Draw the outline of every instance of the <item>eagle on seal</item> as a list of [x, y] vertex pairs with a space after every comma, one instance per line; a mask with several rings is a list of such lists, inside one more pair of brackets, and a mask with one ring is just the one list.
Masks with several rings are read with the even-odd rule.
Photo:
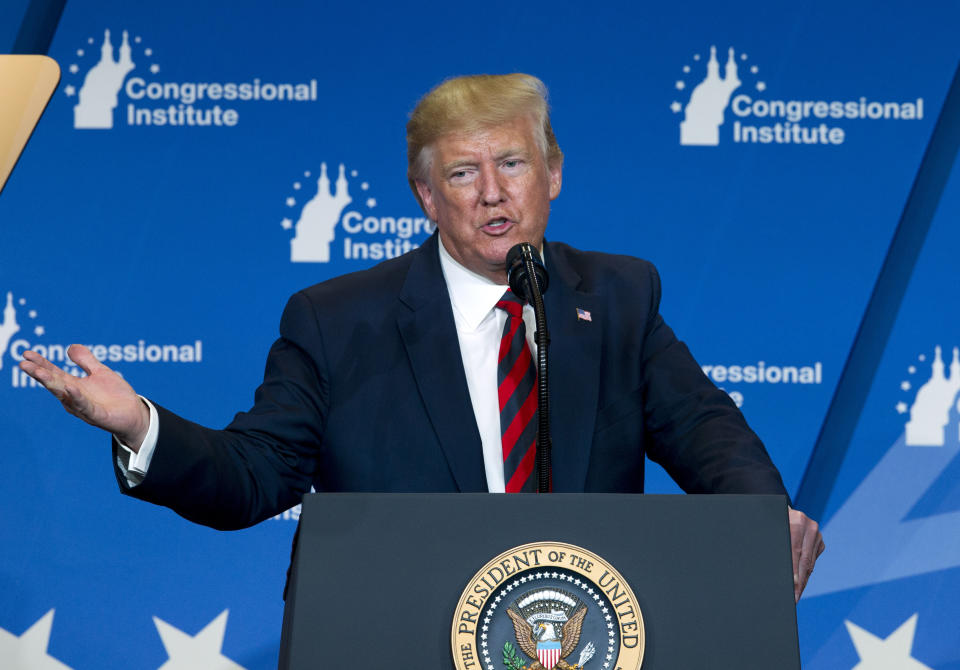
[[[568, 619], [563, 625], [558, 636], [555, 623], [547, 622], [539, 622], [535, 626], [527, 622], [520, 613], [511, 608], [506, 610], [512, 620], [516, 639], [521, 650], [533, 661], [527, 670], [552, 670], [556, 667], [560, 670], [580, 670], [581, 664], [571, 665], [564, 660], [575, 650], [579, 641], [584, 618], [587, 612], [587, 606], [581, 605]], [[550, 668], [545, 668], [538, 659], [537, 647], [539, 642], [557, 641], [558, 637], [561, 644], [559, 658], [556, 664]]]

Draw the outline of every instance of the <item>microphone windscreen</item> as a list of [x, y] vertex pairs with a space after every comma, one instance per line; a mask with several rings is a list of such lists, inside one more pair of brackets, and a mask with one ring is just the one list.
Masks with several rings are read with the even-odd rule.
[[508, 282], [513, 292], [532, 305], [533, 301], [532, 296], [528, 295], [527, 260], [532, 261], [535, 279], [541, 295], [546, 292], [548, 285], [548, 276], [538, 251], [528, 242], [523, 242], [516, 245], [509, 250], [506, 257], [506, 264], [508, 275]]

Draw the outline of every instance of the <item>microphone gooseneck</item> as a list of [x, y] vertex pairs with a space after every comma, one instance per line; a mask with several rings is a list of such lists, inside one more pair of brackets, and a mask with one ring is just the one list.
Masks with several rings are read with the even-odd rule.
[[534, 308], [536, 324], [535, 340], [537, 345], [538, 427], [536, 441], [536, 453], [537, 489], [538, 493], [547, 493], [551, 491], [552, 468], [551, 459], [552, 441], [550, 432], [548, 378], [548, 358], [549, 336], [542, 296], [549, 286], [548, 276], [539, 254], [530, 243], [524, 242], [511, 248], [505, 257], [510, 289]]

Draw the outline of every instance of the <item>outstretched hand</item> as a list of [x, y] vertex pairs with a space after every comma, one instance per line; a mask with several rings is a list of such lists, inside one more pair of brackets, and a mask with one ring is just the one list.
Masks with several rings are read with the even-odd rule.
[[68, 348], [67, 354], [88, 376], [80, 378], [70, 375], [37, 353], [30, 351], [25, 351], [19, 368], [38, 381], [59, 400], [67, 411], [88, 423], [116, 435], [118, 439], [134, 451], [138, 450], [146, 435], [150, 419], [149, 410], [132, 388], [120, 375], [98, 361], [87, 347], [75, 344]]
[[809, 518], [802, 512], [789, 508], [788, 514], [790, 531], [795, 595], [795, 600], [798, 601], [814, 568], [814, 564], [819, 556], [825, 549], [824, 541], [817, 522]]

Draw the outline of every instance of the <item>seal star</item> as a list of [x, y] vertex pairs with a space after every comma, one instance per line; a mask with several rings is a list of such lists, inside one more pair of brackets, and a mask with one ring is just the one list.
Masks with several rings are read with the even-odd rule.
[[918, 615], [915, 613], [883, 640], [848, 620], [844, 622], [853, 643], [861, 661], [851, 670], [932, 670], [931, 668], [912, 657], [911, 653]]
[[11, 670], [71, 670], [67, 665], [48, 655], [47, 650], [55, 610], [51, 609], [18, 637], [0, 627], [0, 658], [4, 659], [4, 668]]
[[207, 669], [226, 670], [245, 670], [240, 666], [221, 654], [221, 651], [229, 609], [225, 610], [193, 637], [155, 616], [153, 620], [169, 658], [158, 670], [203, 670]]

